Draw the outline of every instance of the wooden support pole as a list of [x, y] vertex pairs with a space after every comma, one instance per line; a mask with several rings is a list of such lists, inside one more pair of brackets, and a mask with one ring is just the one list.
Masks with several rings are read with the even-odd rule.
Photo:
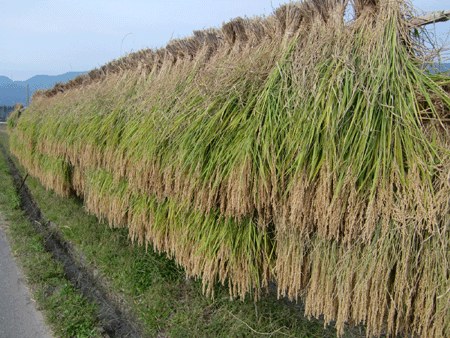
[[18, 190], [20, 190], [24, 184], [26, 179], [27, 179], [28, 175], [28, 173], [27, 173], [20, 186]]
[[444, 10], [440, 11], [426, 11], [424, 15], [415, 17], [410, 19], [410, 22], [413, 27], [425, 26], [426, 25], [434, 23], [441, 22], [449, 21], [450, 19], [450, 10]]

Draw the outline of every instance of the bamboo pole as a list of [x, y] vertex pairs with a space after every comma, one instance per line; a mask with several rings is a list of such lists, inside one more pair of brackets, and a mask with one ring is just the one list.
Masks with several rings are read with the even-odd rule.
[[444, 22], [450, 20], [450, 10], [443, 10], [441, 11], [426, 11], [425, 10], [424, 15], [415, 17], [410, 20], [411, 25], [415, 27], [423, 26], [426, 25], [439, 22]]

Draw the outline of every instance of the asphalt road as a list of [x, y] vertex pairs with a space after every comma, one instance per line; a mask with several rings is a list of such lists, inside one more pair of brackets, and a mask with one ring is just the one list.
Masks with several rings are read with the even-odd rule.
[[51, 338], [53, 337], [45, 323], [42, 314], [36, 309], [36, 305], [29, 291], [23, 281], [23, 277], [16, 264], [11, 254], [11, 250], [4, 233], [5, 228], [2, 218], [0, 213], [0, 338]]

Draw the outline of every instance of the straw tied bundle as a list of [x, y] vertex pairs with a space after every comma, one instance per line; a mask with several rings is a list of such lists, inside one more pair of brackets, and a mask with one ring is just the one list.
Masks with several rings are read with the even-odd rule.
[[116, 226], [128, 226], [132, 239], [169, 254], [186, 269], [187, 275], [202, 278], [206, 292], [211, 292], [214, 281], [227, 282], [232, 296], [242, 296], [250, 292], [257, 298], [270, 281], [275, 281], [280, 296], [304, 300], [307, 316], [324, 316], [326, 323], [333, 321], [341, 334], [345, 324], [366, 323], [369, 335], [408, 333], [439, 337], [450, 335], [450, 273], [449, 226], [450, 166], [448, 129], [450, 97], [447, 92], [450, 79], [442, 74], [425, 72], [424, 67], [428, 52], [408, 22], [413, 12], [404, 1], [380, 0], [356, 0], [351, 4], [355, 18], [346, 21], [347, 1], [317, 0], [284, 5], [267, 18], [236, 19], [217, 29], [195, 32], [193, 38], [171, 41], [165, 49], [142, 51], [116, 61], [62, 86], [34, 95], [32, 105], [18, 117], [18, 112], [9, 119], [12, 150], [33, 175], [64, 196], [74, 192], [84, 197], [87, 208]]

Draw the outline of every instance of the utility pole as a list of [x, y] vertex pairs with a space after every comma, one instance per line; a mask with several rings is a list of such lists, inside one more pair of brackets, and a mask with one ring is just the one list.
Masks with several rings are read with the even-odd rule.
[[29, 105], [29, 86], [27, 83], [27, 108]]

